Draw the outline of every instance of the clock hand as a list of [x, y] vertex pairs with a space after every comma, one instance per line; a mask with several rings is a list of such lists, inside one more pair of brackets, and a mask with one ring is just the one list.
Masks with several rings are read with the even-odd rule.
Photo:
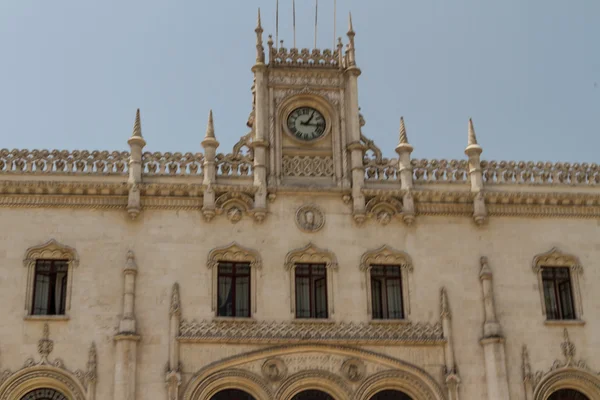
[[315, 112], [316, 111], [313, 111], [309, 119], [304, 123], [301, 122], [301, 125], [309, 125], [310, 121], [313, 119]]

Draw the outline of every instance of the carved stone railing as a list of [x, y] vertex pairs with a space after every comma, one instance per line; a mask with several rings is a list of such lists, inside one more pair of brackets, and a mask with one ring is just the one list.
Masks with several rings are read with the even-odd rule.
[[16, 150], [1, 149], [0, 154], [0, 173], [60, 174], [90, 174], [107, 175], [111, 174], [122, 175], [128, 173], [129, 152], [88, 151], [46, 150]]
[[365, 172], [365, 179], [368, 181], [400, 181], [400, 176], [398, 172], [398, 159], [391, 159], [383, 158], [379, 160], [372, 158], [363, 158], [363, 164]]
[[142, 157], [142, 170], [145, 175], [169, 175], [173, 176], [190, 175], [203, 175], [203, 167], [204, 157], [202, 153], [187, 153], [183, 154], [178, 152], [174, 153], [167, 152], [163, 153], [157, 152], [152, 153], [146, 151]]
[[302, 49], [300, 50], [296, 48], [287, 49], [283, 47], [279, 47], [278, 49], [271, 48], [269, 60], [270, 65], [279, 66], [302, 67], [338, 68], [339, 64], [339, 58], [337, 50], [326, 49], [322, 51], [318, 49], [308, 50], [310, 49]]
[[579, 185], [600, 185], [600, 168], [597, 164], [577, 163], [526, 162], [522, 161], [518, 162], [512, 161], [481, 161], [482, 172], [485, 184], [526, 184]]
[[450, 161], [443, 159], [439, 160], [435, 159], [430, 160], [422, 159], [420, 160], [414, 159], [410, 161], [413, 168], [413, 179], [415, 183], [465, 183], [469, 182], [468, 163], [466, 160], [450, 160]]
[[254, 154], [252, 146], [252, 132], [249, 133], [241, 137], [239, 141], [233, 147], [232, 153], [226, 154], [220, 153], [216, 155], [216, 166], [217, 176], [226, 177], [242, 177], [252, 175], [253, 169]]
[[439, 343], [444, 342], [441, 323], [432, 323], [378, 324], [362, 323], [325, 323], [261, 321], [253, 322], [223, 321], [205, 321], [199, 322], [182, 320], [179, 333], [179, 340], [190, 341], [271, 343], [326, 342], [344, 341], [354, 343], [376, 344], [395, 343], [419, 343], [424, 344]]

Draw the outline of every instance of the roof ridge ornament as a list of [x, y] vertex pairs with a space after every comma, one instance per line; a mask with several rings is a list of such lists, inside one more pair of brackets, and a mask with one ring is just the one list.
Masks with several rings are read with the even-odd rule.
[[473, 123], [472, 118], [469, 118], [468, 133], [468, 146], [474, 145], [478, 145], [475, 132]]
[[210, 109], [209, 114], [206, 132], [205, 137], [205, 139], [216, 139], [215, 136], [214, 124], [213, 117], [213, 113], [212, 109]]
[[141, 124], [140, 109], [138, 108], [136, 112], [136, 114], [132, 137], [143, 137], [142, 135]]

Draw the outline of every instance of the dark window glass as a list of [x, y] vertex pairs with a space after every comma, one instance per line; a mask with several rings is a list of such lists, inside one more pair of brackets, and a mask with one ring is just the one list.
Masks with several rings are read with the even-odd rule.
[[250, 317], [250, 267], [248, 263], [233, 263], [223, 262], [218, 264], [218, 316], [235, 317]]
[[553, 393], [547, 400], [589, 400], [589, 398], [580, 392], [572, 389], [563, 389]]
[[567, 320], [576, 318], [574, 308], [569, 268], [542, 267], [542, 279], [547, 319], [552, 320]]
[[63, 395], [63, 394], [52, 389], [40, 388], [41, 389], [36, 389], [28, 393], [20, 399], [22, 400], [67, 400], [67, 397]]
[[318, 390], [306, 390], [295, 395], [292, 399], [293, 400], [333, 400], [333, 397], [326, 393]]
[[297, 264], [295, 270], [296, 300], [296, 318], [328, 318], [327, 301], [327, 286], [326, 267], [322, 264]]
[[371, 267], [371, 287], [372, 313], [374, 319], [400, 319], [404, 318], [402, 297], [402, 287], [401, 268], [398, 266], [375, 266]]
[[34, 280], [32, 314], [35, 315], [63, 315], [65, 311], [67, 287], [67, 280], [68, 262], [65, 260], [37, 260], [36, 263]]
[[253, 396], [244, 391], [235, 389], [226, 389], [228, 390], [223, 390], [212, 396], [211, 400], [255, 400]]

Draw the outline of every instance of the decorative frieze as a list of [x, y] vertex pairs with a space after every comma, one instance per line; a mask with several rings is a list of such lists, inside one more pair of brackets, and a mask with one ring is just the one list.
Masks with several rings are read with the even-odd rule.
[[483, 172], [484, 181], [486, 185], [501, 184], [525, 184], [548, 185], [575, 185], [594, 186], [600, 184], [600, 167], [594, 163], [590, 164], [586, 163], [564, 163], [560, 162], [554, 163], [548, 162], [518, 161], [481, 161], [481, 165]]
[[334, 172], [334, 163], [332, 157], [293, 156], [285, 155], [282, 158], [283, 174], [284, 176], [297, 177], [332, 177]]
[[269, 51], [269, 67], [273, 67], [318, 68], [331, 68], [335, 69], [339, 68], [339, 57], [338, 50], [325, 49], [321, 51], [320, 49], [300, 49], [294, 48], [288, 49], [282, 46], [277, 49], [270, 46]]
[[423, 323], [383, 324], [357, 323], [320, 323], [265, 321], [248, 322], [224, 321], [203, 321], [199, 322], [182, 320], [178, 337], [180, 341], [196, 342], [231, 343], [283, 344], [312, 342], [375, 345], [402, 344], [440, 344], [444, 342], [441, 323]]
[[339, 88], [343, 83], [343, 79], [338, 73], [325, 73], [321, 72], [317, 73], [299, 73], [287, 70], [280, 71], [272, 71], [269, 75], [269, 85], [286, 86], [299, 86], [303, 87], [308, 86], [314, 87]]

